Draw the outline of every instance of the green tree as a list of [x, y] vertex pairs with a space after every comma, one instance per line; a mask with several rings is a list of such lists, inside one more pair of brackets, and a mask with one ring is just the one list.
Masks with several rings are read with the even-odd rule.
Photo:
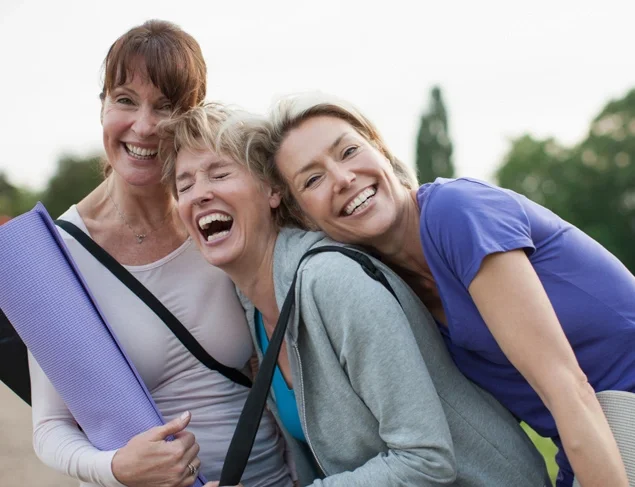
[[453, 147], [449, 136], [447, 115], [440, 88], [436, 86], [431, 90], [428, 112], [421, 116], [416, 149], [416, 166], [418, 178], [422, 182], [432, 181], [437, 177], [444, 177], [449, 178], [454, 176], [454, 167], [452, 161]]
[[552, 139], [536, 140], [527, 135], [514, 140], [501, 168], [497, 172], [498, 183], [502, 186], [512, 189], [547, 207], [594, 238], [620, 259], [631, 271], [635, 273], [635, 253], [632, 249], [635, 238], [635, 90], [631, 90], [624, 98], [610, 102], [592, 122], [587, 137], [578, 145], [570, 149], [560, 146]]
[[55, 218], [64, 212], [73, 204], [81, 200], [102, 181], [100, 166], [101, 157], [97, 156], [85, 158], [80, 158], [69, 156], [64, 156], [59, 160], [55, 174], [51, 177], [45, 190], [41, 195], [41, 200], [51, 216]]
[[635, 237], [635, 88], [622, 99], [611, 101], [592, 122], [587, 138], [577, 148], [577, 154], [581, 164], [590, 175], [586, 194], [578, 198], [584, 200], [577, 223], [582, 229], [601, 243], [618, 257], [635, 274], [635, 253], [632, 248]]
[[13, 217], [25, 212], [32, 208], [35, 204], [37, 200], [37, 194], [25, 188], [18, 187], [10, 183], [7, 177], [4, 173], [0, 173], [0, 216], [6, 216]]

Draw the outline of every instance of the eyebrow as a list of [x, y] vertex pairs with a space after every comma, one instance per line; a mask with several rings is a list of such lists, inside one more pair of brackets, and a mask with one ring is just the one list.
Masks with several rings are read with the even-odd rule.
[[[300, 168], [296, 173], [295, 178], [302, 174], [306, 172], [314, 167], [320, 163], [316, 160], [312, 160]], [[349, 133], [345, 132], [338, 136], [335, 140], [329, 147], [326, 152], [329, 153], [333, 152], [340, 143]]]
[[[212, 160], [205, 164], [205, 166], [201, 169], [205, 172], [209, 172], [210, 170], [223, 167], [230, 164], [226, 161], [222, 160]], [[175, 181], [177, 183], [193, 178], [193, 174], [187, 171], [182, 173], [181, 173], [176, 176]]]

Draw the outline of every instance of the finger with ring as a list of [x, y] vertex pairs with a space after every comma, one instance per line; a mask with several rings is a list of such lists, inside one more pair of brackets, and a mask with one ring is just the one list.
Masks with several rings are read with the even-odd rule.
[[198, 472], [198, 467], [195, 467], [192, 463], [188, 463], [187, 466], [187, 467], [191, 476], [196, 476]]

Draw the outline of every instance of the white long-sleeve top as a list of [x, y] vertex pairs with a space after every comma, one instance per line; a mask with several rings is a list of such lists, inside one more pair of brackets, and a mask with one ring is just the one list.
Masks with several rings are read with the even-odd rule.
[[[112, 329], [145, 383], [164, 418], [168, 421], [188, 410], [193, 414], [187, 430], [192, 432], [200, 446], [201, 471], [210, 480], [217, 480], [236, 424], [249, 390], [232, 382], [219, 373], [208, 369], [193, 356], [154, 313], [66, 232], [60, 230], [65, 242]], [[176, 316], [212, 357], [228, 366], [241, 369], [252, 355], [252, 345], [243, 310], [236, 297], [234, 285], [223, 272], [207, 263], [189, 239], [166, 257], [147, 265], [125, 267], [141, 282]], [[111, 462], [116, 451], [101, 451], [94, 447], [80, 429], [65, 404], [31, 355], [30, 360], [33, 414], [33, 437], [35, 452], [45, 464], [82, 481], [81, 487], [122, 487], [112, 473]], [[271, 415], [265, 411], [243, 481], [245, 487], [291, 486], [291, 476], [283, 457], [284, 442]], [[88, 232], [74, 205], [62, 217]]]

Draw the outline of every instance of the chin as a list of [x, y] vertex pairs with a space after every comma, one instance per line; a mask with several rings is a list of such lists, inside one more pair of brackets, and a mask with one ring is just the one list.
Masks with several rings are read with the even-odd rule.
[[204, 246], [201, 250], [204, 257], [208, 263], [214, 266], [222, 269], [231, 265], [234, 264], [237, 259], [235, 253], [236, 252], [225, 252], [221, 250], [211, 250]]
[[116, 171], [126, 182], [132, 186], [142, 187], [143, 186], [150, 186], [160, 184], [162, 178], [161, 169], [157, 162], [157, 167], [138, 168], [132, 167], [130, 164], [122, 163], [112, 165], [114, 171]]

